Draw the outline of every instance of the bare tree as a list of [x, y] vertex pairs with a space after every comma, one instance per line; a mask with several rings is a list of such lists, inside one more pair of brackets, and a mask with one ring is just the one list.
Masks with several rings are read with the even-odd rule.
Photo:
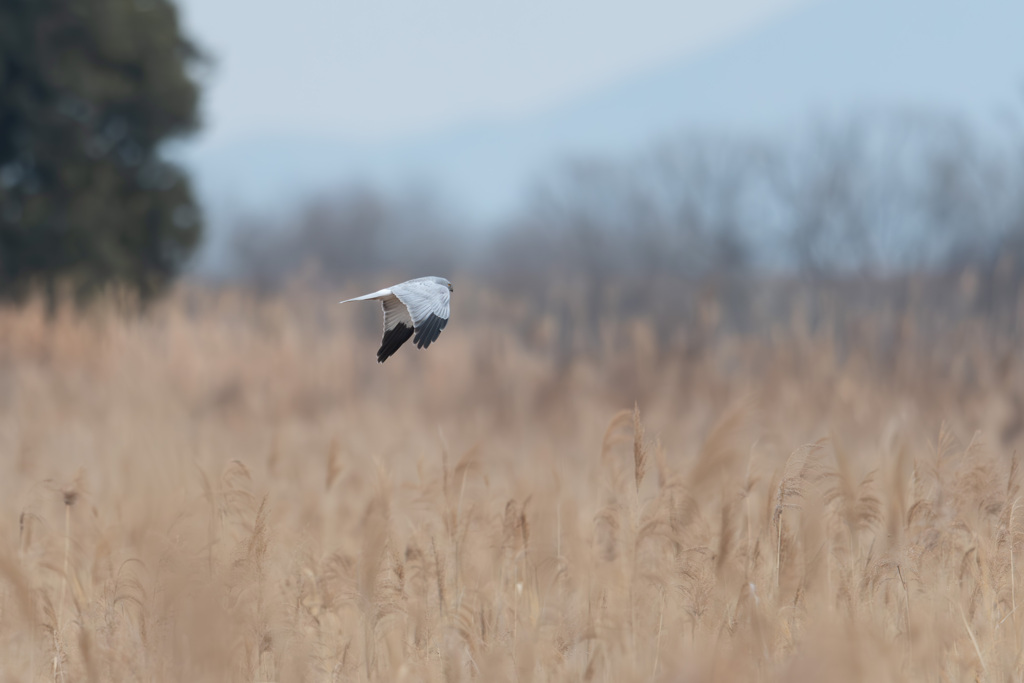
[[241, 277], [264, 288], [275, 288], [301, 272], [334, 286], [349, 279], [392, 270], [425, 274], [450, 272], [464, 254], [467, 242], [463, 230], [441, 200], [427, 190], [400, 195], [388, 195], [364, 186], [346, 187], [330, 196], [317, 197], [306, 204], [297, 216], [281, 223], [259, 218], [241, 220], [234, 230], [234, 268]]

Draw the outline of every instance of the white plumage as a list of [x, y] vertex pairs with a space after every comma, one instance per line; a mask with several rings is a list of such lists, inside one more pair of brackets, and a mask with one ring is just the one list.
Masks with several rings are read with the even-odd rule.
[[454, 290], [446, 278], [432, 276], [410, 280], [376, 292], [344, 301], [339, 303], [367, 300], [381, 300], [384, 313], [384, 332], [381, 346], [377, 353], [378, 362], [382, 363], [393, 354], [412, 336], [418, 348], [426, 348], [437, 339], [449, 320], [450, 293]]

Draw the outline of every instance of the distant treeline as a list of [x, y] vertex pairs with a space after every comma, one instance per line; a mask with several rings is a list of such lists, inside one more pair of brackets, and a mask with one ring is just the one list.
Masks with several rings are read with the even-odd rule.
[[366, 186], [349, 186], [315, 200], [284, 221], [242, 220], [236, 227], [234, 273], [261, 286], [276, 287], [305, 267], [332, 284], [383, 269], [461, 271], [513, 279], [558, 278], [566, 275], [698, 279], [748, 272], [782, 271], [816, 277], [891, 274], [987, 261], [1024, 246], [1024, 139], [993, 140], [976, 135], [960, 120], [933, 114], [868, 114], [814, 127], [799, 135], [776, 139], [689, 134], [663, 140], [639, 155], [614, 159], [575, 159], [549, 171], [538, 182], [523, 207], [499, 226], [462, 226], [454, 208], [427, 194], [392, 196]]
[[678, 314], [710, 287], [725, 295], [738, 321], [765, 281], [828, 284], [841, 292], [895, 292], [894, 283], [910, 277], [934, 283], [972, 270], [996, 297], [1015, 296], [1024, 277], [1024, 136], [1009, 134], [999, 140], [977, 134], [961, 120], [932, 113], [872, 113], [817, 125], [796, 134], [777, 138], [687, 134], [660, 141], [642, 153], [624, 158], [571, 160], [545, 173], [519, 211], [497, 226], [461, 225], [455, 210], [431, 195], [391, 196], [368, 187], [348, 187], [314, 201], [284, 222], [241, 220], [236, 229], [234, 275], [266, 290], [280, 287], [298, 274], [334, 286], [387, 271], [403, 276], [426, 273], [465, 274], [543, 303], [560, 287], [582, 292], [594, 312], [614, 305]]

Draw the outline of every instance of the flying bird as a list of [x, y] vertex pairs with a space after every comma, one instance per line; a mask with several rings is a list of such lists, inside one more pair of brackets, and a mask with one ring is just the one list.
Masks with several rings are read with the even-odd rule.
[[393, 354], [411, 337], [418, 348], [426, 348], [437, 339], [448, 322], [450, 295], [453, 290], [451, 283], [445, 278], [431, 276], [411, 280], [362, 296], [340, 302], [345, 303], [353, 301], [380, 300], [384, 313], [384, 331], [381, 346], [377, 353], [378, 363], [382, 363]]

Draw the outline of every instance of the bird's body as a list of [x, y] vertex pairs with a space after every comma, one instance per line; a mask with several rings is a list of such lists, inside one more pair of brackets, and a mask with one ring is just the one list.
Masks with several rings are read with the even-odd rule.
[[340, 302], [380, 300], [384, 311], [384, 332], [381, 346], [377, 354], [378, 363], [382, 363], [393, 354], [411, 337], [418, 348], [426, 348], [436, 340], [448, 322], [450, 294], [453, 290], [450, 282], [444, 278], [431, 276], [411, 280], [362, 296]]

